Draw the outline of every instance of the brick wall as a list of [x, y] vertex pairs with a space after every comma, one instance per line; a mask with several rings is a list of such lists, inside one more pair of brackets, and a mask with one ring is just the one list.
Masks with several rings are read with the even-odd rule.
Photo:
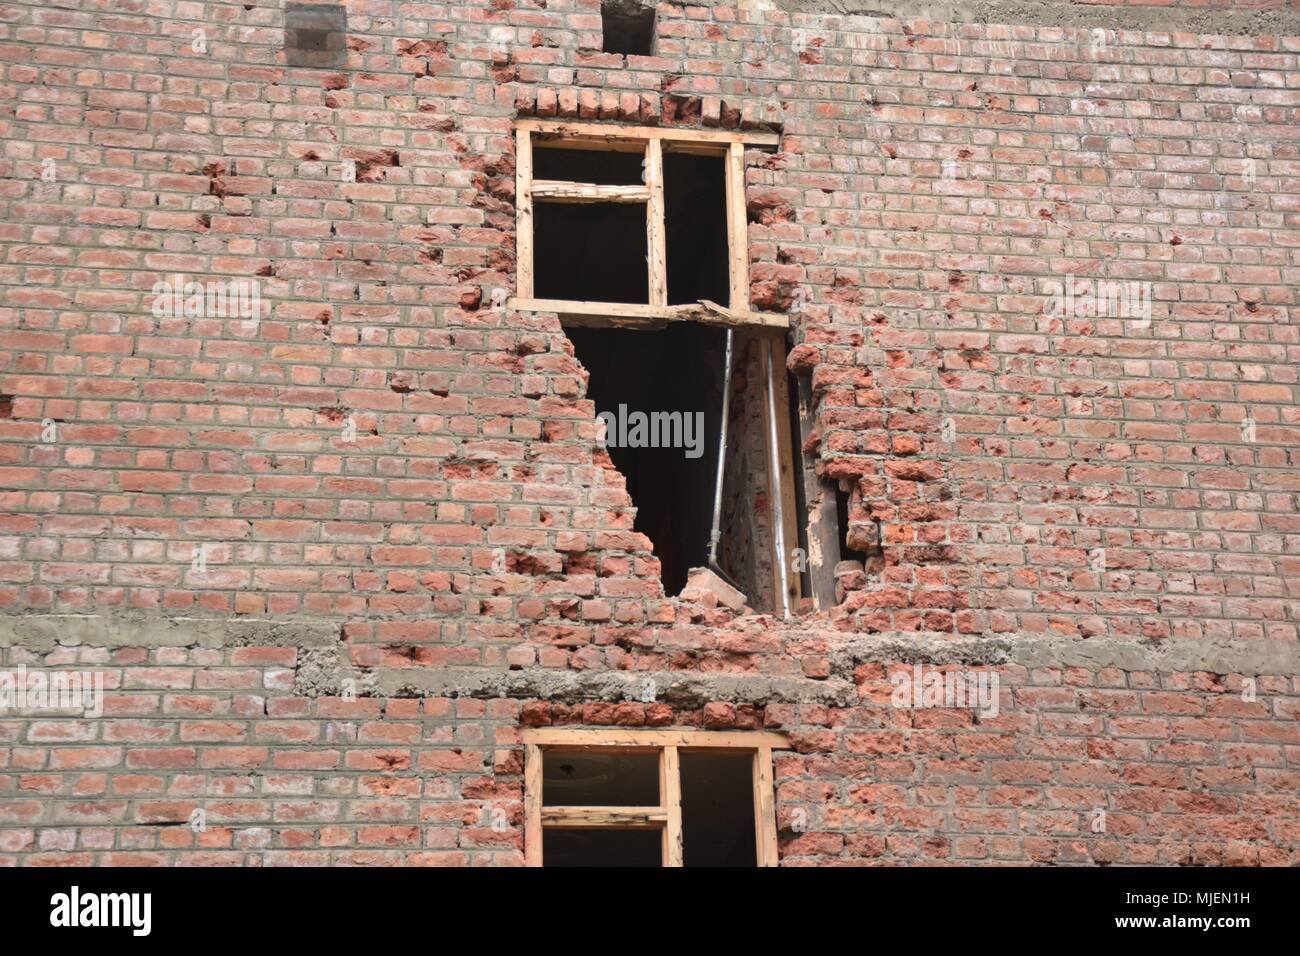
[[1300, 830], [1296, 809], [1296, 718], [1300, 710], [1300, 687], [1286, 679], [1259, 680], [1256, 701], [1244, 702], [1240, 678], [1069, 667], [999, 667], [1001, 708], [994, 718], [948, 709], [900, 711], [889, 703], [898, 666], [864, 663], [854, 670], [856, 705], [712, 703], [691, 709], [630, 701], [563, 703], [501, 699], [298, 696], [292, 687], [297, 653], [292, 647], [92, 649], [10, 654], [6, 666], [94, 669], [106, 676], [105, 719], [50, 717], [0, 721], [6, 762], [0, 777], [0, 863], [111, 865], [200, 864], [472, 865], [521, 863], [523, 783], [518, 725], [700, 726], [718, 729], [782, 728], [796, 748], [775, 761], [783, 864], [1058, 863], [1285, 865], [1294, 863]]
[[[26, 862], [226, 859], [517, 863], [519, 719], [651, 720], [591, 675], [656, 674], [659, 722], [750, 722], [790, 730], [800, 752], [778, 761], [779, 813], [804, 808], [810, 829], [785, 831], [784, 859], [1295, 862], [1300, 408], [1297, 404], [1294, 37], [1139, 32], [1102, 26], [952, 24], [661, 4], [657, 57], [599, 54], [598, 3], [349, 3], [347, 65], [331, 70], [285, 66], [279, 3], [11, 3], [0, 27], [0, 603], [5, 667], [94, 665], [115, 683], [110, 717], [96, 721], [0, 715], [0, 853]], [[780, 150], [747, 154], [754, 304], [792, 312], [792, 365], [814, 378], [819, 469], [850, 487], [856, 533], [879, 522], [885, 559], [832, 611], [788, 623], [675, 600], [661, 593], [651, 543], [635, 533], [621, 478], [598, 448], [582, 370], [555, 317], [493, 309], [493, 289], [513, 289], [513, 120], [518, 114], [781, 130]], [[973, 727], [969, 711], [898, 712], [872, 703], [871, 671], [918, 659], [1003, 668], [1007, 701], [999, 718]], [[196, 281], [258, 280], [262, 317], [156, 317], [154, 285], [175, 275]], [[1151, 322], [1049, 310], [1052, 283], [1150, 282]], [[175, 821], [190, 800], [221, 824], [198, 837]], [[483, 830], [490, 801], [509, 805], [510, 832]], [[559, 703], [538, 674], [574, 680]], [[670, 701], [672, 680], [690, 678], [693, 699]], [[344, 706], [336, 698], [345, 679], [366, 696]], [[1112, 825], [1096, 835], [1088, 815], [1100, 806]]]

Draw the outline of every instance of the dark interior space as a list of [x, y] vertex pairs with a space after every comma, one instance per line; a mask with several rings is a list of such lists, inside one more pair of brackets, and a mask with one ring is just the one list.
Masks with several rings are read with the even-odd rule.
[[543, 759], [543, 805], [548, 806], [658, 806], [660, 801], [658, 753], [651, 751], [578, 751], [546, 750]]
[[547, 827], [543, 832], [543, 858], [545, 867], [662, 867], [662, 832], [657, 828], [621, 829], [606, 828], [592, 829], [560, 829]]
[[617, 436], [607, 435], [607, 447], [612, 460], [624, 478], [637, 512], [634, 528], [648, 536], [662, 565], [662, 578], [666, 593], [675, 596], [685, 584], [688, 569], [705, 564], [711, 520], [720, 417], [724, 330], [693, 323], [675, 323], [660, 331], [646, 331], [573, 327], [566, 330], [578, 358], [590, 373], [588, 395], [598, 411], [619, 414], [621, 404], [626, 414], [660, 412], [703, 413], [703, 433], [692, 431], [700, 457], [690, 459], [685, 448], [616, 447]]
[[648, 304], [648, 290], [646, 210], [642, 203], [559, 203], [537, 202], [534, 206], [534, 293], [538, 298]]
[[603, 52], [651, 56], [655, 22], [655, 5], [641, 0], [601, 0], [601, 8], [603, 35]]
[[668, 304], [687, 304], [706, 299], [729, 306], [729, 289], [725, 167], [722, 157], [666, 152], [664, 156], [664, 190], [668, 293]]
[[535, 180], [551, 180], [602, 185], [639, 185], [643, 183], [643, 169], [644, 155], [642, 151], [632, 152], [541, 147], [533, 150], [533, 176]]
[[690, 867], [753, 867], [757, 865], [753, 779], [753, 754], [746, 752], [716, 752], [684, 750], [680, 753], [684, 866]]

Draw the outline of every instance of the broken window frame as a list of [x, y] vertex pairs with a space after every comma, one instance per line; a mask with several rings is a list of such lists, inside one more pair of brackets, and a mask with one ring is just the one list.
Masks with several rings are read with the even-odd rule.
[[[543, 831], [548, 828], [647, 828], [661, 830], [662, 866], [683, 867], [680, 751], [701, 751], [750, 751], [753, 756], [752, 768], [756, 858], [758, 867], [778, 866], [773, 750], [790, 749], [790, 742], [783, 734], [755, 731], [639, 730], [590, 728], [528, 728], [520, 731], [525, 750], [525, 863], [531, 867], [543, 866]], [[543, 806], [543, 760], [545, 751], [570, 751], [591, 749], [657, 752], [659, 756], [659, 805], [651, 807]]]
[[[628, 325], [641, 321], [687, 320], [727, 326], [752, 325], [784, 329], [789, 326], [786, 315], [756, 311], [750, 307], [744, 148], [775, 148], [780, 135], [761, 131], [679, 130], [583, 122], [532, 120], [516, 121], [516, 157], [517, 261], [516, 294], [508, 306], [519, 311], [543, 311], [569, 315], [599, 316]], [[537, 202], [640, 203], [646, 204], [648, 304], [634, 304], [534, 298], [533, 211]], [[688, 152], [721, 157], [725, 160], [729, 291], [729, 302], [668, 305], [667, 261], [663, 161], [664, 152]], [[534, 148], [585, 149], [641, 153], [644, 157], [644, 184], [618, 186], [532, 178]]]
[[[800, 538], [794, 481], [804, 476], [796, 464], [795, 448], [787, 410], [792, 402], [786, 371], [786, 315], [751, 309], [744, 149], [778, 147], [780, 134], [762, 131], [671, 129], [599, 123], [525, 119], [516, 121], [516, 160], [517, 258], [516, 295], [507, 303], [512, 310], [555, 312], [568, 324], [653, 329], [668, 321], [692, 321], [734, 328], [751, 328], [765, 335], [762, 359], [767, 392], [763, 410], [764, 440], [769, 466], [769, 503], [771, 563], [776, 610], [786, 619], [810, 603], [818, 610], [825, 604], [819, 589], [805, 596], [803, 576], [792, 569], [792, 549], [799, 546]], [[649, 305], [534, 298], [534, 207], [537, 202], [645, 203], [646, 213]], [[665, 150], [723, 157], [725, 170], [729, 302], [668, 305], [667, 261], [663, 161]], [[533, 178], [533, 150], [539, 148], [578, 149], [640, 153], [644, 158], [644, 182], [639, 185], [605, 185]]]

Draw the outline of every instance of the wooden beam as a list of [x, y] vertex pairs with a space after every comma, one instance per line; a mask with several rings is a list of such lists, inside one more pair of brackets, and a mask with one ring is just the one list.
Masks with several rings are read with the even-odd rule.
[[778, 507], [785, 507], [780, 492], [780, 463], [775, 460], [779, 443], [776, 437], [775, 395], [772, 385], [772, 352], [768, 342], [759, 337], [756, 345], [759, 351], [761, 380], [760, 386], [762, 438], [763, 442], [764, 484], [767, 491], [767, 529], [768, 557], [771, 575], [773, 613], [778, 617], [788, 617], [789, 605], [788, 590], [784, 590], [782, 570], [786, 568], [788, 541], [781, 540], [784, 530], [784, 520], [778, 521]]
[[646, 186], [630, 185], [610, 185], [567, 182], [551, 180], [533, 180], [530, 196], [534, 202], [539, 201], [577, 203], [648, 203], [652, 197], [650, 191]]
[[727, 154], [725, 179], [730, 300], [731, 309], [748, 310], [750, 303], [750, 292], [747, 235], [747, 208], [745, 192], [744, 146], [740, 143], [731, 143]]
[[771, 748], [763, 747], [754, 753], [753, 766], [755, 822], [756, 830], [756, 858], [758, 867], [776, 867], [779, 863], [779, 852], [775, 822], [774, 779]]
[[649, 279], [649, 305], [662, 307], [667, 305], [666, 242], [663, 164], [660, 139], [652, 139], [647, 142], [645, 158], [645, 184], [650, 193], [646, 209], [647, 217], [647, 256]]
[[683, 853], [680, 766], [679, 752], [676, 747], [668, 746], [660, 750], [660, 799], [667, 812], [667, 817], [663, 835], [663, 866], [668, 867], [683, 867]]
[[509, 300], [508, 307], [517, 311], [551, 312], [563, 315], [579, 315], [609, 319], [606, 323], [590, 322], [591, 325], [605, 324], [611, 326], [636, 327], [639, 323], [635, 320], [648, 320], [644, 324], [684, 321], [727, 327], [753, 326], [778, 329], [788, 328], [789, 320], [785, 314], [726, 308], [711, 302], [666, 306], [629, 303], [604, 303], [573, 300], [540, 299], [518, 296]]
[[802, 576], [791, 568], [792, 550], [799, 544], [798, 529], [800, 518], [794, 484], [798, 476], [791, 431], [788, 378], [784, 336], [772, 336], [770, 340], [772, 371], [776, 417], [777, 455], [785, 548], [784, 560], [786, 568], [787, 594], [792, 608], [803, 596]]
[[723, 144], [740, 143], [760, 147], [776, 148], [780, 142], [780, 133], [760, 130], [711, 130], [620, 125], [585, 121], [530, 119], [516, 120], [516, 128], [532, 130], [540, 134], [538, 145], [556, 138], [591, 139], [630, 142], [658, 139], [677, 142]]
[[662, 826], [668, 822], [668, 810], [663, 807], [602, 807], [580, 806], [557, 806], [541, 808], [541, 822], [544, 827], [559, 827], [571, 829], [592, 828], [637, 828]]
[[666, 138], [661, 140], [664, 153], [699, 155], [718, 157], [725, 157], [730, 145], [726, 143], [676, 141]]
[[753, 750], [764, 746], [774, 749], [790, 749], [790, 742], [783, 734], [761, 731], [706, 731], [686, 729], [670, 730], [645, 730], [563, 727], [522, 728], [521, 737], [526, 744], [544, 747], [586, 748], [614, 747], [618, 748], [665, 747], [720, 749], [740, 748]]
[[527, 744], [525, 751], [525, 787], [524, 804], [525, 826], [525, 865], [531, 867], [540, 867], [542, 863], [543, 837], [543, 828], [541, 816], [543, 769], [543, 756], [541, 748], [534, 744]]
[[531, 195], [532, 179], [532, 153], [531, 130], [521, 127], [516, 133], [516, 204], [517, 212], [516, 235], [516, 290], [519, 297], [525, 299], [532, 298], [534, 290], [533, 265], [533, 208]]

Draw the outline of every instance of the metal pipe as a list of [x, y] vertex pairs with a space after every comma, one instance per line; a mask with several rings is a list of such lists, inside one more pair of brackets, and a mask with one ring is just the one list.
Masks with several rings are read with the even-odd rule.
[[720, 537], [720, 527], [725, 461], [728, 438], [729, 408], [732, 372], [733, 338], [733, 328], [726, 329], [723, 387], [719, 446], [716, 471], [712, 522], [709, 542], [708, 563], [713, 570], [719, 570], [716, 566], [717, 548]]
[[775, 549], [780, 572], [781, 602], [783, 617], [788, 618], [790, 614], [782, 501], [780, 474], [779, 451], [774, 388], [775, 371], [770, 344], [764, 355], [767, 371], [767, 398], [770, 432], [768, 440], [770, 469], [771, 473], [769, 495], [773, 504]]

